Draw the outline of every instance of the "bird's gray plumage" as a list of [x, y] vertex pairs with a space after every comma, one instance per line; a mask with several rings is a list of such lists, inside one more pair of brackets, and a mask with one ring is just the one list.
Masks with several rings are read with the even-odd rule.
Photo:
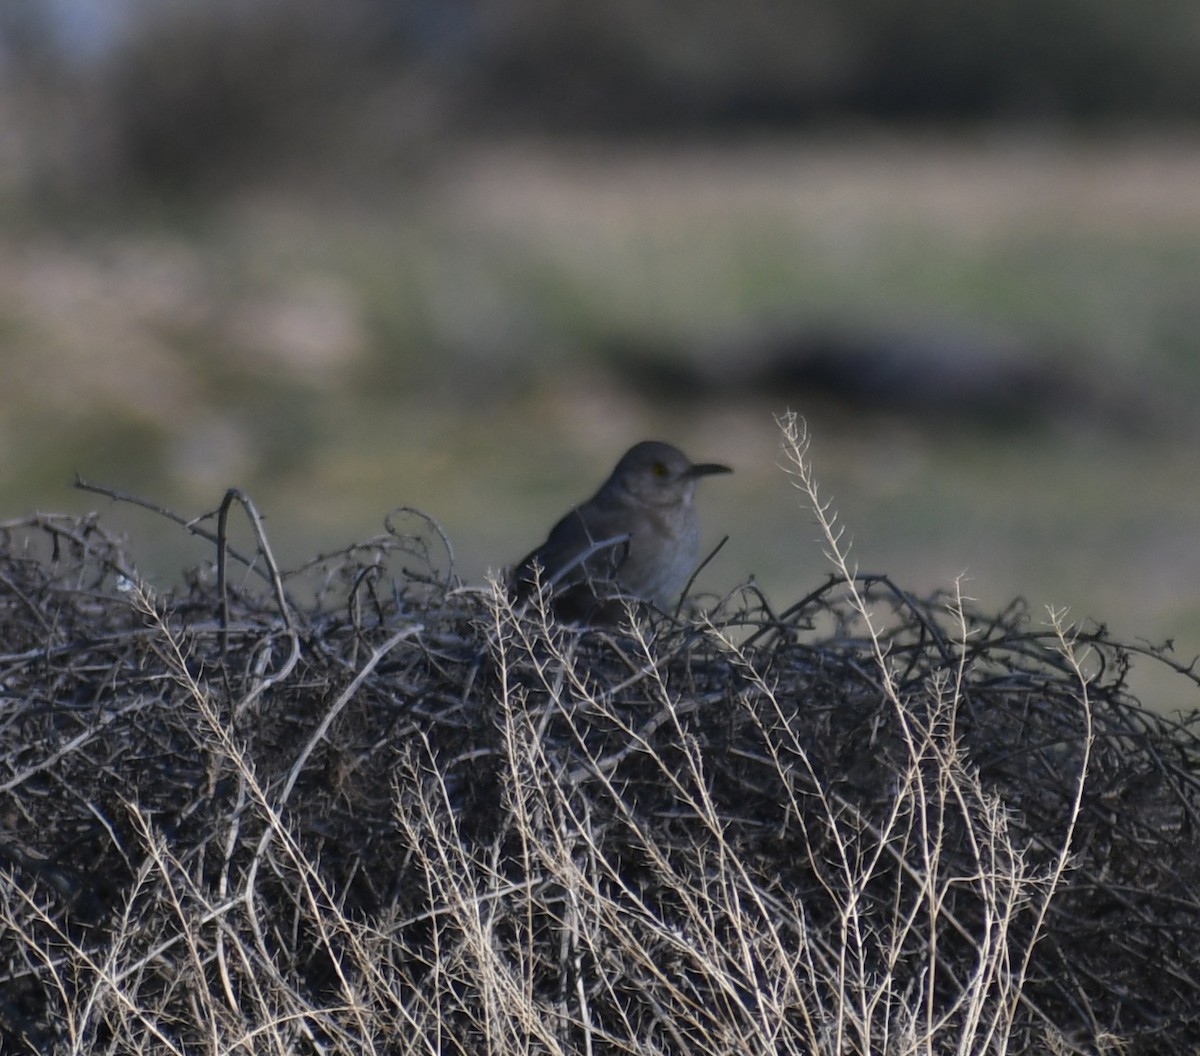
[[646, 440], [627, 451], [596, 494], [556, 522], [545, 542], [517, 564], [510, 578], [510, 586], [518, 599], [530, 596], [537, 584], [551, 592], [560, 616], [585, 617], [607, 599], [622, 596], [667, 608], [685, 585], [698, 559], [699, 529], [693, 500], [696, 482], [705, 475], [730, 472], [727, 466], [710, 463], [694, 464], [673, 445]]

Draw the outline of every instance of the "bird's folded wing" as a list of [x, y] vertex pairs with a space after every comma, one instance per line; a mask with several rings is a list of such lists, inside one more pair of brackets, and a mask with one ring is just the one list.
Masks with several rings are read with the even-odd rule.
[[617, 525], [618, 517], [605, 516], [607, 512], [593, 508], [585, 520], [578, 510], [572, 510], [553, 527], [546, 541], [518, 564], [511, 578], [519, 593], [526, 593], [534, 586], [534, 564], [541, 568], [540, 581], [544, 588], [589, 581], [611, 581], [627, 557], [629, 549], [629, 535]]

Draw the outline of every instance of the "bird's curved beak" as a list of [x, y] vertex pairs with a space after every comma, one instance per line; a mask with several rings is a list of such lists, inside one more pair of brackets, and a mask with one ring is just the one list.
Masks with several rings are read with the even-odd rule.
[[697, 478], [703, 476], [730, 473], [734, 470], [723, 464], [708, 463], [692, 464], [687, 473], [687, 477]]

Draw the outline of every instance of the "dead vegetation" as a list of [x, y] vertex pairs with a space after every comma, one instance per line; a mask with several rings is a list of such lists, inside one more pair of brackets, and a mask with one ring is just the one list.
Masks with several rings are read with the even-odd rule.
[[[1143, 708], [1124, 688], [1130, 660], [1175, 665], [1166, 654], [1056, 621], [1040, 627], [1019, 604], [990, 615], [955, 598], [914, 599], [886, 578], [853, 576], [825, 514], [835, 575], [783, 613], [747, 586], [691, 621], [638, 613], [620, 630], [569, 630], [534, 608], [515, 612], [499, 589], [461, 587], [434, 556], [443, 543], [435, 529], [389, 534], [281, 576], [259, 529], [257, 553], [222, 558], [230, 493], [214, 536], [218, 558], [171, 593], [154, 594], [98, 521], [40, 515], [5, 524], [0, 552], [0, 858], [0, 1049], [16, 1053], [937, 1053], [1189, 1051], [1200, 1043], [1200, 857], [1196, 850], [1200, 741], [1196, 716], [1172, 720]], [[786, 423], [795, 481], [821, 511], [795, 424]]]

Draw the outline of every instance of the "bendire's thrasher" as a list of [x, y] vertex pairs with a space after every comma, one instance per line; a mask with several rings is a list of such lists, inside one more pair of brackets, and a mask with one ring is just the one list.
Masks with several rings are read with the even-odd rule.
[[711, 463], [694, 464], [678, 449], [664, 442], [644, 441], [629, 449], [593, 498], [569, 511], [551, 530], [545, 542], [519, 562], [510, 575], [509, 587], [519, 601], [532, 595], [536, 587], [550, 591], [556, 613], [564, 619], [592, 618], [619, 597], [651, 602], [665, 609], [686, 584], [698, 559], [699, 527], [693, 499], [697, 481], [703, 476], [732, 472], [728, 466]]

